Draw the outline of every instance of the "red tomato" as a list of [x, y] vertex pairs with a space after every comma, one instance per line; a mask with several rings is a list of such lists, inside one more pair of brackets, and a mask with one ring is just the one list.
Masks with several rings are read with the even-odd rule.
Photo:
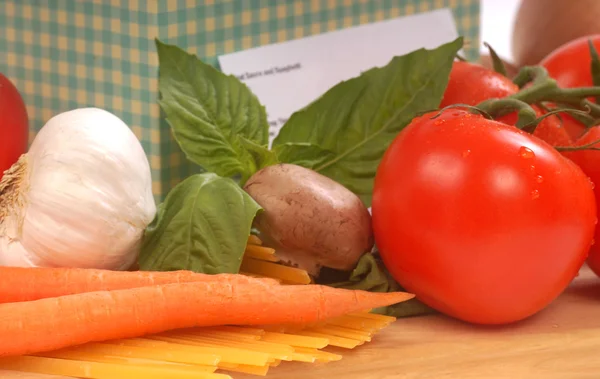
[[28, 117], [25, 105], [21, 96], [16, 88], [4, 75], [0, 74], [0, 115], [2, 115], [0, 122], [0, 179], [2, 176], [3, 172], [9, 168], [17, 161], [21, 154], [27, 152], [29, 130], [28, 125]]
[[508, 78], [496, 72], [478, 64], [461, 61], [455, 61], [450, 74], [448, 83], [440, 108], [455, 104], [477, 105], [483, 101], [492, 98], [502, 98], [518, 92], [519, 88]]
[[600, 35], [589, 36], [578, 38], [567, 43], [554, 50], [541, 61], [540, 65], [546, 68], [550, 76], [555, 79], [560, 87], [567, 88], [585, 87], [592, 86], [593, 82], [591, 72], [591, 56], [589, 51], [588, 40], [591, 38], [595, 47], [600, 53]]
[[393, 141], [379, 165], [375, 180], [372, 204], [373, 225], [376, 242], [385, 265], [400, 284], [426, 304], [446, 314], [468, 322], [484, 324], [502, 324], [521, 320], [541, 310], [560, 294], [577, 274], [585, 259], [593, 238], [596, 220], [596, 205], [591, 183], [580, 168], [545, 142], [511, 126], [460, 110], [450, 109], [434, 120], [431, 113], [414, 119]]
[[[573, 40], [556, 49], [543, 59], [540, 64], [548, 70], [550, 76], [556, 80], [559, 86], [566, 88], [572, 88], [593, 86], [593, 81], [591, 73], [591, 57], [587, 40], [591, 39], [596, 49], [600, 51], [600, 35], [592, 35]], [[578, 164], [595, 185], [595, 192], [600, 205], [600, 193], [598, 187], [600, 183], [600, 152], [590, 150], [563, 153]], [[585, 126], [568, 115], [561, 115], [564, 121], [565, 128], [569, 129], [571, 134], [580, 136], [573, 145], [580, 146], [600, 139], [600, 130], [598, 126], [585, 131]], [[589, 250], [588, 265], [600, 277], [600, 247], [595, 245]], [[595, 239], [600, 240], [600, 227], [596, 232]], [[590, 97], [591, 102], [596, 100]], [[600, 144], [595, 146], [600, 147]]]
[[[567, 88], [588, 87], [593, 85], [593, 81], [591, 71], [591, 57], [588, 42], [591, 39], [596, 49], [600, 52], [600, 35], [591, 35], [575, 39], [561, 46], [553, 51], [540, 62], [540, 65], [546, 68], [550, 76], [555, 79], [560, 87]], [[564, 121], [564, 126], [573, 138], [579, 137], [585, 130], [585, 126], [568, 115], [561, 115]], [[592, 97], [590, 101], [595, 101]]]
[[[533, 135], [543, 140], [553, 146], [572, 146], [573, 141], [560, 119], [556, 116], [550, 116], [543, 119], [534, 130]], [[511, 125], [515, 125], [518, 120], [517, 114], [516, 112], [503, 116], [499, 117], [495, 120]], [[533, 107], [538, 117], [543, 116], [545, 112], [535, 105]]]
[[[596, 206], [600, 208], [600, 151], [587, 149], [567, 152], [562, 153], [578, 165], [594, 184], [594, 191], [596, 195]], [[591, 128], [579, 139], [575, 142], [574, 146], [581, 146], [589, 144], [600, 139], [600, 126], [596, 126]], [[597, 275], [600, 276], [600, 246], [594, 244], [589, 251], [588, 264]], [[600, 241], [600, 228], [596, 227], [595, 237], [595, 241]], [[593, 145], [593, 147], [600, 148], [600, 143]]]
[[[456, 61], [453, 65], [446, 90], [440, 108], [455, 104], [464, 104], [474, 106], [486, 100], [494, 98], [503, 98], [517, 93], [520, 89], [510, 79], [503, 75], [478, 64], [460, 61]], [[572, 142], [568, 132], [562, 127], [559, 117], [548, 117], [541, 122], [534, 133], [538, 137], [555, 146], [569, 146]], [[517, 112], [498, 118], [498, 121], [511, 125], [515, 125], [517, 121]], [[534, 106], [538, 116], [545, 114], [540, 109]]]
[[568, 134], [572, 140], [577, 140], [586, 130], [586, 126], [575, 119], [567, 113], [560, 113], [561, 118], [563, 127]]
[[587, 260], [588, 267], [597, 275], [595, 276], [600, 276], [600, 254], [594, 250], [593, 250], [588, 257]]

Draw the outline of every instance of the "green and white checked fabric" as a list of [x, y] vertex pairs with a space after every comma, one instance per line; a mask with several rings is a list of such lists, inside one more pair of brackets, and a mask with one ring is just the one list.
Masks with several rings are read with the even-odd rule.
[[127, 1], [109, 0], [1, 0], [0, 5], [0, 71], [14, 81], [28, 105], [32, 136], [55, 114], [78, 107], [90, 106], [101, 107], [116, 114], [130, 126], [142, 143], [151, 163], [155, 197], [160, 201], [173, 186], [196, 169], [188, 163], [173, 139], [167, 124], [162, 120], [158, 104], [157, 76], [158, 62], [154, 42], [157, 37], [167, 43], [176, 44], [215, 66], [219, 55], [266, 44], [284, 41], [366, 23], [447, 7], [453, 10], [460, 35], [464, 36], [467, 44], [465, 52], [468, 58], [477, 58], [479, 49], [479, 0], [240, 0], [133, 0]]
[[120, 2], [80, 1], [24, 1], [2, 0], [0, 4], [0, 71], [13, 80], [24, 97], [31, 122], [32, 138], [50, 117], [58, 113], [79, 107], [92, 106], [103, 108], [116, 114], [128, 124], [141, 141], [153, 168], [154, 192], [160, 195], [162, 188], [160, 181], [161, 172], [159, 119], [160, 113], [156, 102], [157, 86], [156, 68], [158, 63], [152, 38], [158, 34], [157, 13], [150, 10], [137, 1]]

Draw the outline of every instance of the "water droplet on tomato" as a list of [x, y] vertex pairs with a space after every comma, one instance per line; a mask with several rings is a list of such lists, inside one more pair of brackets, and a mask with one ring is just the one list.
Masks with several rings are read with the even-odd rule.
[[435, 126], [438, 126], [443, 124], [444, 122], [444, 120], [436, 120], [434, 123]]
[[537, 175], [536, 178], [536, 182], [538, 183], [542, 183], [544, 180], [543, 176], [539, 175]]
[[591, 179], [591, 178], [588, 177], [588, 178], [590, 185], [591, 189], [594, 189], [595, 188], [595, 184], [594, 183]]
[[535, 171], [535, 167], [536, 169], [535, 165], [530, 165], [530, 169], [532, 172]]
[[591, 246], [593, 246], [595, 243], [595, 239], [592, 239], [590, 245]]
[[534, 200], [539, 198], [540, 197], [539, 190], [535, 189], [537, 190], [532, 190], [531, 193], [531, 198]]
[[465, 158], [469, 156], [471, 152], [471, 150], [469, 149], [466, 150], [462, 152], [462, 157]]
[[528, 147], [522, 146], [521, 146], [519, 150], [519, 154], [522, 158], [526, 159], [530, 159], [535, 157], [535, 153], [530, 149]]

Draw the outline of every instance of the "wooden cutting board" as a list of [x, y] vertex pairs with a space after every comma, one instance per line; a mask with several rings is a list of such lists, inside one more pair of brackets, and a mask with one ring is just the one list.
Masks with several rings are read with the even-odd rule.
[[[286, 363], [270, 370], [267, 379], [389, 379], [501, 379], [559, 379], [600, 378], [600, 280], [586, 267], [563, 294], [545, 310], [527, 320], [513, 325], [500, 327], [483, 327], [470, 325], [439, 315], [400, 319], [379, 334], [370, 343], [350, 352], [343, 351], [344, 358], [340, 361], [323, 365]], [[234, 379], [250, 379], [256, 376], [234, 375]]]

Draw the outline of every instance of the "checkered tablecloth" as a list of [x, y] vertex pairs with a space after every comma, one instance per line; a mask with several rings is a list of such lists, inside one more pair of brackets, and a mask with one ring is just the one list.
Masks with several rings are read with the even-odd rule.
[[342, 28], [450, 6], [454, 13], [459, 33], [464, 36], [468, 45], [464, 53], [470, 58], [476, 58], [479, 50], [479, 0], [290, 0], [286, 1], [256, 0], [193, 1], [189, 0], [132, 0], [128, 1], [104, 0], [0, 0], [0, 71], [14, 81], [27, 103], [31, 124], [31, 137], [55, 114], [78, 107], [93, 106], [111, 111], [127, 122], [140, 140], [149, 158], [153, 173], [153, 190], [158, 201], [176, 184], [196, 169], [185, 158], [174, 141], [157, 104], [157, 74], [158, 62], [154, 42], [157, 37], [164, 42], [178, 45], [217, 67], [218, 55], [271, 43], [279, 42]]

